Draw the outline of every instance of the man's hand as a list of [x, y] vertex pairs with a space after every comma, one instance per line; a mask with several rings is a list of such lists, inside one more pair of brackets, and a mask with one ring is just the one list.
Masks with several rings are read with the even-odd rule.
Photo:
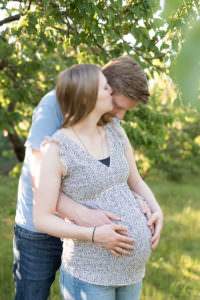
[[119, 218], [114, 214], [110, 212], [101, 210], [93, 209], [89, 209], [85, 207], [81, 207], [79, 211], [77, 211], [77, 215], [75, 220], [73, 220], [77, 225], [89, 227], [94, 226], [99, 226], [107, 224], [112, 224], [112, 221], [120, 221], [120, 218]]
[[154, 234], [153, 234], [151, 242], [152, 244], [151, 246], [152, 250], [155, 250], [158, 244], [160, 239], [160, 235], [162, 230], [163, 224], [163, 214], [161, 210], [157, 210], [159, 211], [155, 211], [151, 216], [148, 222], [148, 226], [150, 227], [153, 226], [154, 228]]
[[113, 224], [108, 224], [96, 228], [94, 236], [94, 243], [105, 248], [110, 251], [113, 255], [117, 257], [121, 257], [121, 255], [131, 255], [131, 252], [127, 250], [134, 250], [134, 245], [130, 245], [136, 241], [134, 239], [129, 237], [126, 226]]
[[120, 218], [118, 217], [114, 214], [110, 212], [101, 210], [94, 209], [90, 209], [85, 206], [84, 206], [73, 200], [66, 195], [62, 192], [60, 192], [56, 210], [59, 215], [63, 218], [65, 219], [66, 218], [70, 220], [74, 223], [80, 226], [84, 226], [89, 227], [99, 226], [112, 223], [112, 221], [120, 221]]

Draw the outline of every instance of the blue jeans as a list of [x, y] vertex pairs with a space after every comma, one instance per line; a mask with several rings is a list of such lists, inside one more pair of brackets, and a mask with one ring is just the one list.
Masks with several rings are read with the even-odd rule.
[[125, 286], [104, 286], [91, 284], [82, 281], [72, 276], [65, 270], [63, 266], [61, 266], [60, 275], [60, 289], [64, 300], [139, 300], [141, 292], [142, 284], [142, 280], [134, 284]]
[[14, 232], [15, 232], [13, 244], [14, 252], [14, 259], [13, 270], [16, 289], [15, 294], [15, 300], [46, 300], [49, 294], [51, 285], [54, 281], [56, 272], [59, 268], [61, 263], [62, 246], [62, 242], [57, 238], [50, 236], [46, 234], [34, 232], [24, 229], [17, 225], [15, 225]]

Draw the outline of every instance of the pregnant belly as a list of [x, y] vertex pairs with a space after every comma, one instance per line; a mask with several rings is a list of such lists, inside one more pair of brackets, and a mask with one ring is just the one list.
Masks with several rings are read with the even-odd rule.
[[[139, 280], [144, 276], [145, 265], [151, 254], [151, 233], [147, 225], [145, 217], [139, 212], [133, 214], [130, 218], [121, 214], [121, 221], [119, 223], [127, 226], [129, 234], [132, 237], [137, 241], [134, 244], [135, 249], [130, 251], [132, 255], [128, 256], [123, 254], [119, 259], [113, 255], [107, 250], [89, 242], [85, 242], [65, 240], [63, 254], [63, 263], [73, 276], [92, 283], [110, 285], [113, 279], [113, 274], [118, 274], [119, 281], [113, 282], [112, 285], [122, 284], [123, 281], [124, 284], [131, 283], [133, 279]], [[99, 281], [93, 282], [93, 278], [100, 278]], [[106, 282], [103, 281], [109, 278], [110, 279]], [[76, 270], [80, 270], [77, 273]], [[86, 269], [88, 273], [86, 274]]]
[[131, 251], [131, 255], [129, 256], [123, 255], [120, 259], [115, 257], [107, 250], [92, 243], [75, 241], [65, 241], [63, 257], [67, 266], [74, 270], [78, 264], [79, 266], [79, 271], [82, 267], [84, 273], [87, 264], [91, 264], [91, 271], [95, 267], [98, 272], [103, 272], [108, 273], [112, 270], [122, 273], [130, 274], [144, 270], [145, 265], [151, 253], [151, 232], [147, 224], [146, 218], [141, 211], [128, 187], [124, 186], [119, 188], [117, 187], [107, 193], [102, 194], [100, 198], [93, 199], [80, 203], [89, 207], [92, 208], [110, 211], [115, 214], [120, 218], [120, 221], [114, 223], [125, 225], [130, 236], [135, 239], [134, 245], [135, 249]]
[[[127, 230], [130, 236], [135, 239], [134, 245], [135, 249], [132, 252], [132, 259], [137, 259], [140, 261], [147, 261], [150, 255], [151, 251], [151, 241], [152, 235], [150, 230], [147, 224], [147, 219], [141, 211], [133, 195], [128, 186], [124, 186], [123, 189], [121, 186], [120, 190], [112, 191], [110, 195], [104, 195], [104, 201], [96, 201], [99, 203], [97, 208], [109, 211], [117, 215], [120, 219], [120, 221], [114, 223], [121, 224], [127, 226]], [[126, 257], [129, 258], [131, 259], [131, 257]]]
[[[135, 243], [133, 244], [135, 249], [131, 251], [131, 255], [129, 256], [124, 255], [119, 259], [114, 257], [109, 251], [94, 244], [84, 242], [72, 241], [71, 247], [67, 246], [67, 242], [65, 245], [65, 249], [68, 254], [68, 259], [70, 256], [72, 260], [76, 260], [76, 258], [84, 263], [84, 261], [89, 261], [93, 260], [93, 264], [97, 266], [99, 264], [99, 268], [101, 269], [105, 262], [105, 270], [109, 264], [116, 269], [116, 272], [123, 266], [124, 271], [132, 269], [137, 270], [143, 269], [151, 253], [151, 232], [147, 224], [146, 218], [140, 210], [136, 203], [134, 199], [130, 199], [124, 198], [124, 205], [119, 205], [119, 201], [115, 202], [113, 198], [112, 205], [107, 206], [104, 201], [104, 205], [94, 207], [104, 210], [107, 210], [114, 213], [120, 217], [120, 221], [114, 223], [121, 224], [127, 226], [127, 230], [129, 234], [129, 236], [135, 239]], [[71, 251], [68, 249], [71, 248]], [[101, 257], [101, 260], [98, 258]]]
[[150, 257], [151, 251], [151, 241], [152, 235], [147, 223], [146, 217], [142, 214], [138, 207], [136, 210], [134, 207], [134, 210], [130, 209], [128, 214], [124, 215], [121, 215], [121, 219], [120, 223], [126, 226], [127, 226], [128, 230], [127, 230], [130, 236], [131, 237], [135, 239], [135, 243], [133, 243], [135, 249], [131, 251], [131, 256], [124, 257], [129, 263], [134, 265], [135, 266], [141, 264], [145, 264], [149, 257]]

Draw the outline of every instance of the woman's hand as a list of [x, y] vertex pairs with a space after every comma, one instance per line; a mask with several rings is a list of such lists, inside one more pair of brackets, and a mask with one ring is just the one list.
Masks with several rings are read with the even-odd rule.
[[117, 257], [121, 257], [121, 255], [131, 255], [131, 252], [127, 250], [134, 250], [134, 245], [130, 245], [136, 241], [134, 239], [129, 237], [126, 226], [114, 224], [106, 224], [108, 225], [103, 225], [96, 228], [94, 235], [94, 243], [109, 250], [113, 255]]
[[[148, 222], [151, 219], [152, 213], [150, 208], [148, 204], [143, 197], [142, 197], [136, 193], [134, 192], [132, 192], [140, 208], [140, 209], [145, 216], [146, 216]], [[153, 236], [155, 231], [154, 224], [152, 225], [148, 225], [151, 231], [151, 232]]]

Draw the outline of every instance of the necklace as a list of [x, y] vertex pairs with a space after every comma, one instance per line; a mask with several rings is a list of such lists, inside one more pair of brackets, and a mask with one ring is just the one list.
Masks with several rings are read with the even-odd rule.
[[[74, 134], [77, 138], [86, 151], [86, 152], [90, 153], [90, 151], [88, 151], [88, 149], [85, 144], [80, 137], [73, 127], [71, 127], [72, 130]], [[102, 147], [103, 143], [101, 143], [101, 151], [103, 155], [104, 153], [104, 148], [103, 145]], [[99, 131], [99, 130], [98, 128], [98, 133], [100, 137], [101, 140], [101, 135]]]

